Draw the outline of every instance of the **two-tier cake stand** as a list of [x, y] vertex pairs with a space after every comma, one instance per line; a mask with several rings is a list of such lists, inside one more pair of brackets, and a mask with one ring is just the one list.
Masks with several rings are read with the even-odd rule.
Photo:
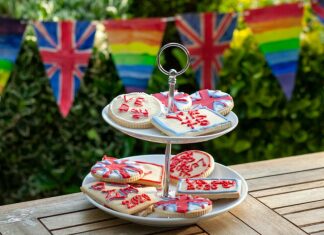
[[[172, 144], [187, 144], [207, 141], [221, 136], [233, 130], [238, 125], [238, 119], [234, 112], [230, 112], [226, 117], [232, 123], [231, 127], [220, 132], [197, 136], [167, 136], [165, 135], [155, 128], [143, 129], [134, 129], [123, 127], [112, 120], [108, 115], [109, 104], [102, 110], [102, 116], [107, 123], [120, 131], [130, 136], [146, 141], [166, 144], [165, 154], [142, 155], [130, 157], [127, 159], [150, 162], [160, 164], [164, 164], [165, 168], [165, 174], [163, 184], [163, 189], [162, 198], [174, 195], [175, 190], [175, 186], [170, 183], [170, 161]], [[233, 170], [221, 164], [215, 163], [215, 167], [213, 172], [208, 178], [233, 178], [241, 180], [242, 182], [240, 197], [236, 199], [226, 200], [224, 199], [213, 201], [213, 208], [211, 212], [202, 216], [194, 218], [159, 218], [154, 213], [146, 217], [124, 214], [105, 207], [101, 205], [86, 195], [88, 200], [97, 207], [117, 217], [137, 223], [146, 225], [157, 226], [180, 226], [197, 223], [200, 220], [206, 219], [227, 211], [238, 205], [246, 198], [248, 190], [247, 184], [243, 177]], [[169, 94], [168, 111], [172, 110], [176, 80], [176, 76], [180, 75], [185, 72], [189, 65], [190, 64], [189, 53], [185, 47], [180, 44], [174, 43], [169, 43], [162, 47], [158, 56], [158, 65], [160, 70], [165, 74], [169, 76]], [[187, 56], [187, 66], [179, 72], [173, 69], [168, 72], [160, 65], [160, 58], [161, 54], [167, 47], [177, 47], [183, 50]], [[82, 185], [96, 181], [89, 173], [85, 178]]]

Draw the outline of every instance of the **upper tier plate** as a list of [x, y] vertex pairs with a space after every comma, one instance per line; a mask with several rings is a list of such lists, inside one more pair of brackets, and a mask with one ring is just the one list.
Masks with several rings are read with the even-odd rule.
[[108, 110], [109, 104], [102, 111], [102, 115], [104, 120], [110, 125], [122, 132], [130, 136], [140, 139], [152, 142], [161, 143], [184, 144], [201, 142], [216, 138], [221, 136], [233, 130], [237, 126], [238, 122], [238, 118], [234, 112], [231, 112], [225, 117], [232, 122], [232, 126], [229, 128], [223, 131], [215, 133], [210, 133], [205, 135], [197, 136], [168, 136], [162, 133], [156, 128], [142, 129], [135, 129], [124, 127], [118, 124], [108, 116]]

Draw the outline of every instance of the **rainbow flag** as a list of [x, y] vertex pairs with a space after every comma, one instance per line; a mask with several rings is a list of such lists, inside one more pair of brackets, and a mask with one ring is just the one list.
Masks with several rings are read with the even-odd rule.
[[312, 7], [313, 11], [317, 14], [318, 18], [321, 22], [323, 25], [324, 23], [324, 0], [319, 0], [317, 1], [313, 1], [312, 3]]
[[108, 40], [112, 54], [112, 57], [117, 69], [119, 76], [122, 80], [127, 92], [140, 91], [144, 91], [147, 87], [148, 83], [156, 63], [156, 56], [159, 50], [163, 36], [166, 23], [159, 18], [154, 18], [152, 19], [142, 19], [120, 20], [108, 20], [104, 22], [108, 36]]
[[21, 22], [18, 20], [8, 18], [0, 17], [0, 94], [2, 93], [7, 82], [20, 49], [20, 47], [23, 36], [25, 30], [26, 24]]
[[295, 83], [295, 79], [298, 66], [298, 62], [300, 46], [300, 33], [302, 29], [302, 23], [303, 7], [297, 3], [293, 3], [291, 4], [284, 4], [246, 11], [244, 17], [247, 24], [255, 35], [257, 41], [258, 41], [260, 50], [265, 54], [266, 60], [275, 76], [279, 82], [287, 98], [291, 98]]

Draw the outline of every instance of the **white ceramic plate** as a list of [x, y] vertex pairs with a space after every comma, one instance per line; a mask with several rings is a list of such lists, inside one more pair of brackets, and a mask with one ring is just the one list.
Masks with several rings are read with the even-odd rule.
[[[240, 204], [246, 198], [248, 191], [248, 187], [246, 182], [242, 176], [233, 170], [221, 164], [215, 163], [215, 167], [213, 173], [208, 177], [213, 178], [233, 178], [242, 180], [242, 185], [240, 197], [237, 199], [224, 199], [213, 201], [213, 208], [211, 212], [207, 214], [200, 217], [194, 218], [158, 218], [154, 213], [147, 217], [143, 217], [125, 214], [116, 211], [105, 207], [101, 205], [86, 195], [85, 195], [88, 200], [95, 206], [104, 211], [116, 217], [136, 223], [150, 226], [169, 227], [181, 226], [198, 223], [198, 221], [213, 217], [229, 210]], [[139, 156], [129, 157], [130, 159], [156, 163], [164, 165], [164, 155], [143, 155]], [[96, 179], [89, 174], [83, 179], [82, 185], [84, 185], [96, 181]], [[175, 190], [175, 186], [170, 185], [170, 189], [171, 195]]]
[[107, 105], [102, 111], [102, 116], [105, 121], [110, 125], [122, 132], [130, 136], [140, 139], [152, 142], [161, 143], [184, 144], [201, 142], [216, 138], [221, 136], [233, 130], [237, 126], [238, 122], [238, 118], [234, 112], [230, 112], [226, 117], [228, 120], [232, 122], [232, 126], [229, 128], [220, 132], [214, 133], [198, 136], [182, 136], [178, 137], [174, 136], [168, 136], [162, 133], [156, 128], [142, 129], [137, 129], [127, 128], [120, 125], [115, 122], [109, 117], [108, 113], [108, 109], [109, 105]]

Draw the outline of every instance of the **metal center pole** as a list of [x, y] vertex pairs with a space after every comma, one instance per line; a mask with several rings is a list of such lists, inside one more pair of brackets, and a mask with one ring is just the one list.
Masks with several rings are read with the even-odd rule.
[[[163, 182], [163, 197], [169, 197], [169, 193], [170, 175], [170, 161], [172, 145], [171, 142], [168, 142], [166, 146], [165, 153], [165, 174]], [[174, 95], [175, 91], [176, 79], [177, 71], [173, 69], [172, 68], [169, 72], [169, 78], [168, 82], [169, 84], [168, 103], [168, 113], [171, 113], [173, 109], [174, 103]]]

